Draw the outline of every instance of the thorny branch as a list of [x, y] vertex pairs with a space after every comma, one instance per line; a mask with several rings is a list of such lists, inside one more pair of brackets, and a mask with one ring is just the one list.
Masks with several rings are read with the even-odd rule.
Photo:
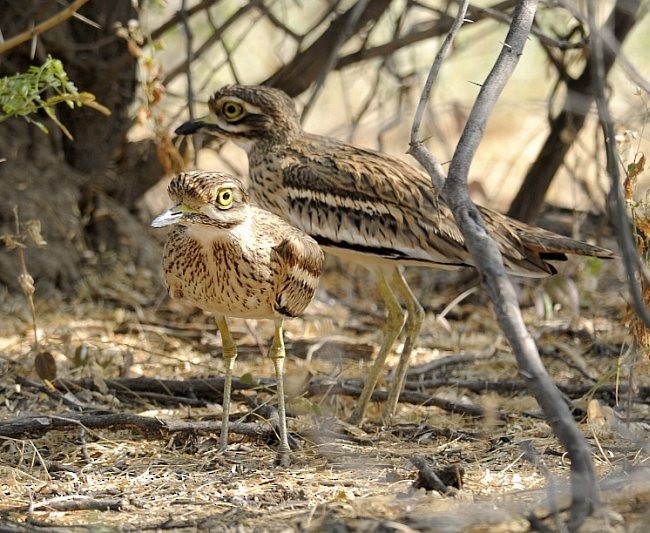
[[445, 181], [445, 175], [441, 165], [426, 148], [419, 138], [419, 132], [424, 111], [428, 103], [429, 95], [440, 70], [442, 63], [448, 52], [455, 37], [465, 20], [465, 16], [469, 4], [469, 0], [464, 0], [459, 8], [459, 12], [449, 32], [446, 36], [434, 60], [426, 81], [414, 116], [410, 137], [409, 153], [415, 157], [424, 167], [430, 175], [433, 185], [439, 192], [443, 189]]
[[[502, 258], [496, 245], [487, 233], [483, 222], [468, 194], [467, 178], [471, 162], [482, 137], [488, 119], [505, 85], [515, 68], [531, 29], [537, 4], [536, 0], [521, 0], [517, 4], [506, 40], [499, 56], [478, 95], [456, 149], [443, 190], [443, 195], [452, 209], [456, 220], [494, 306], [498, 321], [513, 349], [520, 371], [545, 414], [557, 437], [567, 450], [571, 459], [572, 477], [572, 506], [569, 527], [575, 530], [592, 511], [598, 500], [598, 496], [590, 450], [585, 439], [576, 426], [566, 405], [543, 365], [533, 340], [526, 328], [519, 309], [514, 289], [506, 274]], [[425, 153], [420, 162], [430, 171], [433, 155]], [[431, 174], [434, 187], [439, 180], [438, 169], [433, 168]], [[437, 56], [432, 67], [432, 78], [439, 67]], [[424, 91], [424, 98], [428, 98], [430, 87], [428, 83]], [[417, 114], [414, 122], [419, 124]]]
[[77, 0], [55, 15], [30, 29], [23, 32], [5, 41], [0, 43], [0, 54], [12, 49], [29, 40], [55, 27], [74, 15], [89, 0]]

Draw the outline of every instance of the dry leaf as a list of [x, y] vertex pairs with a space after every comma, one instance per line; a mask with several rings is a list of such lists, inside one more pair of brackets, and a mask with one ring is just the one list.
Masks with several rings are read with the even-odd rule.
[[27, 234], [34, 244], [38, 246], [45, 246], [47, 243], [42, 236], [41, 231], [41, 224], [40, 220], [36, 219], [31, 220], [27, 221], [26, 226]]
[[37, 374], [43, 381], [54, 381], [57, 376], [56, 362], [52, 354], [48, 351], [40, 351], [35, 355], [34, 367]]

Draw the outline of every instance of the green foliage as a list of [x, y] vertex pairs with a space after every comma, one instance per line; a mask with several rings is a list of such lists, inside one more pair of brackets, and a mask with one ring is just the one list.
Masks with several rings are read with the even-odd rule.
[[70, 107], [86, 105], [109, 116], [110, 111], [95, 101], [94, 95], [86, 92], [79, 92], [77, 88], [67, 75], [60, 60], [48, 56], [47, 60], [40, 66], [32, 66], [25, 72], [8, 77], [0, 78], [0, 123], [11, 117], [20, 117], [35, 125], [45, 133], [48, 133], [47, 127], [32, 116], [42, 109], [53, 120], [66, 136], [72, 139], [71, 134], [57, 118], [55, 114], [55, 106], [64, 103]]

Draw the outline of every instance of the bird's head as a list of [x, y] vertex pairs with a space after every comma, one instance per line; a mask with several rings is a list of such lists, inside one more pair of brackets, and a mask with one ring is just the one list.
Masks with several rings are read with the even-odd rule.
[[215, 227], [221, 229], [229, 229], [243, 222], [247, 217], [249, 210], [249, 198], [245, 188], [240, 181], [229, 174], [209, 171], [196, 170], [181, 173], [173, 178], [168, 187], [168, 193], [175, 205], [154, 219], [151, 224], [154, 228], [177, 224], [187, 226], [198, 225]]
[[229, 85], [218, 90], [209, 100], [209, 114], [202, 118], [186, 122], [176, 129], [175, 134], [186, 135], [203, 132], [222, 138], [231, 140], [244, 148], [248, 148], [259, 140], [274, 141], [272, 140], [287, 141], [301, 131], [300, 120], [293, 101], [287, 94], [278, 89], [262, 86]]

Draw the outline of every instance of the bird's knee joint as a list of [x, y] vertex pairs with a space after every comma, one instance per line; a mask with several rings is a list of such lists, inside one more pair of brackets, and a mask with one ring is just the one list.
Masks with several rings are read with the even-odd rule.
[[282, 359], [286, 358], [285, 357], [285, 353], [283, 347], [279, 346], [272, 346], [269, 351], [269, 358], [274, 361]]
[[410, 321], [414, 324], [418, 325], [418, 326], [422, 324], [425, 318], [425, 312], [421, 305], [417, 302], [413, 309], [409, 314]]
[[385, 326], [387, 332], [392, 332], [398, 334], [402, 330], [408, 319], [407, 313], [400, 307], [390, 308], [388, 314], [388, 319]]

